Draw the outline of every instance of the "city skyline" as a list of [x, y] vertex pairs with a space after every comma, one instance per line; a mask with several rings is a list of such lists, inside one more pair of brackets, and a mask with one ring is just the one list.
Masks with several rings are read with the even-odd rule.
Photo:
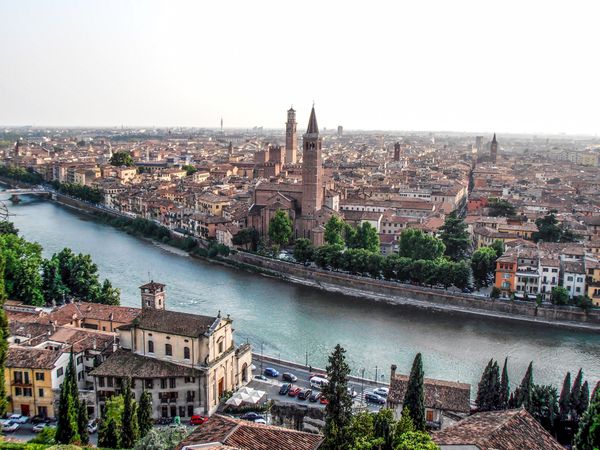
[[0, 76], [0, 92], [4, 107], [0, 113], [1, 126], [74, 127], [218, 127], [222, 117], [226, 128], [283, 128], [285, 119], [280, 112], [294, 105], [301, 118], [315, 99], [323, 126], [331, 129], [341, 125], [347, 130], [421, 130], [466, 132], [480, 130], [503, 133], [598, 135], [593, 106], [600, 100], [594, 77], [599, 63], [591, 58], [594, 52], [593, 17], [598, 6], [577, 2], [565, 11], [558, 2], [504, 3], [494, 11], [474, 2], [410, 4], [384, 4], [365, 10], [348, 3], [304, 3], [301, 8], [271, 4], [200, 5], [187, 2], [34, 2], [0, 3], [0, 14], [11, 19], [0, 32], [0, 58], [10, 62]]

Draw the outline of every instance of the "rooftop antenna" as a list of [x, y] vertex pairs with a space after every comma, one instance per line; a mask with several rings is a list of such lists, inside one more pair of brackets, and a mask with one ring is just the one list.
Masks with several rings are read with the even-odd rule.
[[151, 275], [149, 270], [148, 272], [148, 277], [149, 283], [151, 280]]

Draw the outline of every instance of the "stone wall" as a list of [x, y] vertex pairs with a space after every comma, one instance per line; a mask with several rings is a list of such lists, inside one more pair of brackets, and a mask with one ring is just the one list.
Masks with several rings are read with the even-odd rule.
[[600, 309], [584, 310], [577, 307], [544, 305], [538, 308], [534, 302], [498, 300], [442, 290], [356, 276], [313, 268], [243, 252], [238, 252], [228, 257], [232, 260], [264, 269], [287, 280], [331, 291], [335, 291], [362, 298], [382, 300], [399, 304], [406, 304], [501, 317], [576, 327], [581, 326], [600, 330]]

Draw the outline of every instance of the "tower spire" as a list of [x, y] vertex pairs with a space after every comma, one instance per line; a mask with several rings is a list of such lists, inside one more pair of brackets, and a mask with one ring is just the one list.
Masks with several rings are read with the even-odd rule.
[[307, 130], [306, 134], [318, 134], [319, 132], [314, 105], [313, 103], [313, 107], [312, 107]]

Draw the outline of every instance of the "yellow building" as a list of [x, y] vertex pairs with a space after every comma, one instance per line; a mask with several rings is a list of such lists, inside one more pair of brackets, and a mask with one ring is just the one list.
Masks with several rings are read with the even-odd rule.
[[586, 261], [586, 274], [587, 276], [586, 281], [587, 291], [587, 295], [592, 301], [596, 306], [600, 306], [600, 262], [596, 261]]
[[202, 213], [207, 213], [213, 216], [223, 216], [223, 209], [231, 204], [230, 199], [226, 197], [209, 193], [203, 193], [196, 198], [196, 210]]
[[21, 414], [27, 416], [40, 415], [46, 417], [55, 417], [55, 395], [58, 399], [58, 391], [63, 380], [69, 360], [69, 353], [62, 351], [14, 346], [9, 348], [5, 368], [5, 375], [9, 412]]

